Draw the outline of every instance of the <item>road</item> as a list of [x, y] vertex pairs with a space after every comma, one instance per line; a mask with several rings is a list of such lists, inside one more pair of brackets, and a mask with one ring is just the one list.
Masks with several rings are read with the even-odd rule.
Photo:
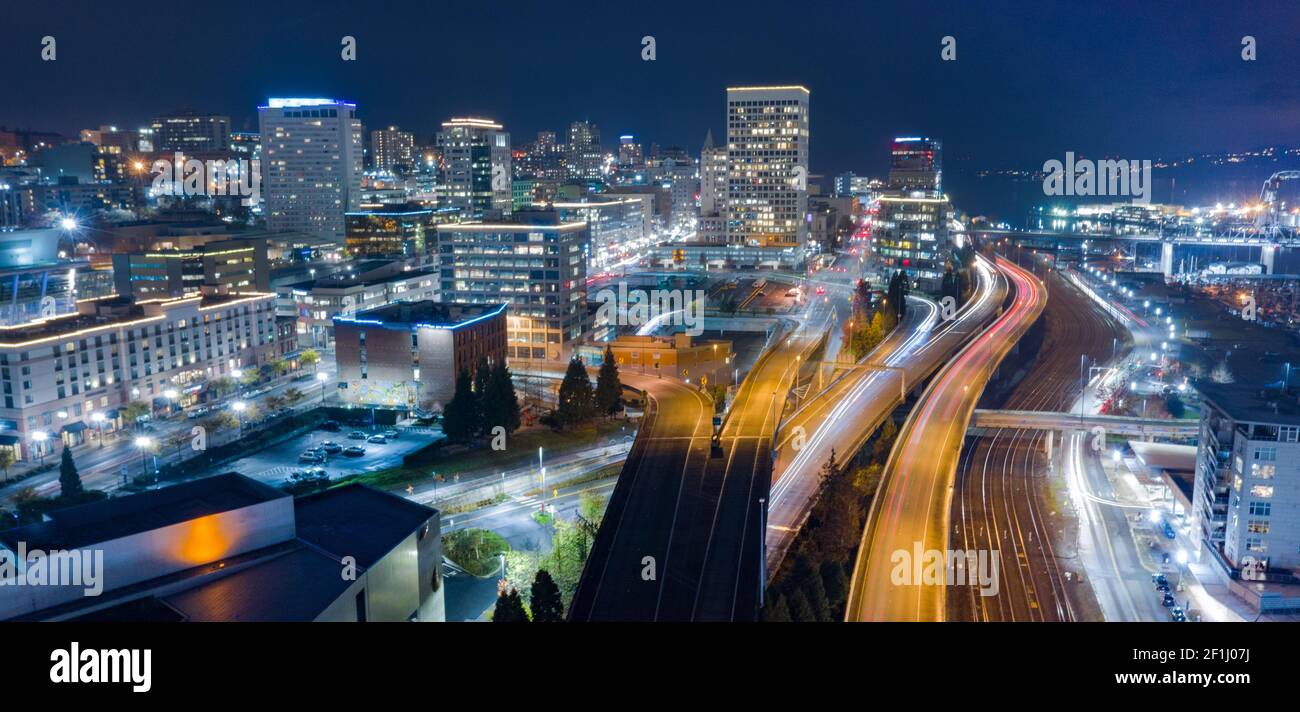
[[757, 362], [738, 389], [720, 433], [720, 452], [710, 457], [712, 403], [686, 385], [661, 383], [649, 391], [653, 402], [616, 487], [569, 613], [572, 620], [669, 621], [696, 620], [754, 620], [757, 614], [763, 581], [762, 533], [763, 505], [770, 489], [771, 445], [799, 364], [824, 337], [834, 320], [834, 307], [829, 301], [812, 301], [802, 325], [791, 334], [781, 336]]
[[903, 400], [903, 389], [912, 389], [945, 363], [973, 333], [994, 317], [1003, 295], [994, 269], [982, 261], [974, 296], [950, 320], [942, 322], [938, 305], [931, 301], [915, 297], [906, 317], [885, 341], [863, 359], [861, 368], [854, 369], [828, 387], [790, 417], [781, 427], [766, 537], [768, 574], [773, 576], [811, 510], [820, 484], [820, 471], [833, 450], [841, 461], [855, 453]]
[[[908, 560], [919, 547], [921, 557], [948, 553], [948, 530], [956, 471], [971, 412], [996, 367], [1043, 310], [1047, 298], [1041, 282], [1030, 273], [1000, 258], [996, 266], [1015, 291], [1010, 305], [996, 321], [971, 342], [935, 378], [902, 428], [890, 457], [863, 534], [851, 582], [846, 617], [848, 621], [941, 621], [946, 615], [946, 586], [898, 576], [920, 568], [923, 561]], [[910, 565], [895, 567], [901, 561]]]
[[[974, 438], [964, 452], [959, 469], [952, 519], [952, 542], [963, 550], [999, 551], [1003, 568], [998, 596], [980, 596], [975, 588], [959, 589], [947, 598], [949, 620], [1002, 621], [1060, 621], [1079, 620], [1078, 593], [1071, 592], [1081, 584], [1083, 571], [1073, 544], [1060, 551], [1064, 517], [1049, 504], [1047, 438], [1052, 437], [1055, 450], [1062, 448], [1058, 432], [1046, 430], [1009, 428], [994, 431], [993, 436]], [[1121, 325], [1059, 273], [1049, 275], [1050, 296], [1043, 315], [1045, 332], [1036, 354], [1022, 357], [1034, 361], [1000, 407], [1010, 410], [1054, 411], [1067, 413], [1078, 395], [1080, 354], [1086, 354], [1091, 363], [1111, 358], [1116, 338], [1122, 342], [1126, 335]]]

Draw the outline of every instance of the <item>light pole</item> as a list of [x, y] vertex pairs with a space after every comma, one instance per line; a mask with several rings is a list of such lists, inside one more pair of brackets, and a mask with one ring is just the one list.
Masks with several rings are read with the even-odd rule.
[[326, 386], [325, 385], [329, 378], [328, 374], [324, 372], [318, 372], [316, 375], [316, 379], [321, 383], [321, 406], [325, 406], [325, 397], [326, 399], [325, 390]]
[[247, 408], [247, 403], [243, 401], [236, 401], [232, 403], [231, 408], [236, 412], [239, 426], [238, 432], [241, 439], [242, 439], [242, 431], [243, 415]]
[[147, 436], [140, 436], [135, 439], [134, 444], [140, 449], [142, 460], [142, 471], [145, 476], [149, 476], [147, 454], [148, 450], [152, 448], [154, 444], [154, 440]]
[[174, 413], [179, 397], [179, 393], [174, 389], [169, 389], [164, 391], [163, 395], [167, 399], [169, 404], [168, 413], [169, 416]]
[[104, 447], [104, 441], [103, 424], [106, 418], [105, 414], [101, 411], [96, 411], [91, 416], [92, 421], [96, 423], [98, 430], [99, 444], [100, 448]]
[[45, 443], [49, 436], [45, 431], [38, 431], [31, 433], [31, 438], [37, 445], [36, 449], [39, 455], [40, 465], [43, 465], [45, 453]]

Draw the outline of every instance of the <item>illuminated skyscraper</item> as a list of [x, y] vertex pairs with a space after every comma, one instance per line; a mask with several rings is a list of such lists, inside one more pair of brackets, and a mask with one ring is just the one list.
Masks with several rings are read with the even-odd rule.
[[799, 86], [727, 88], [728, 143], [727, 147], [726, 234], [728, 243], [762, 247], [803, 249], [809, 231], [806, 225], [809, 133], [809, 90]]
[[362, 123], [356, 116], [356, 105], [331, 99], [315, 98], [271, 98], [266, 106], [258, 107], [262, 153], [261, 168], [267, 226], [270, 231], [299, 231], [333, 238], [342, 243], [345, 235], [344, 213], [359, 207], [363, 154]]
[[397, 166], [406, 166], [409, 170], [416, 164], [416, 156], [414, 134], [398, 130], [397, 126], [391, 126], [385, 129], [373, 130], [370, 135], [370, 157], [372, 166], [378, 170], [391, 171]]
[[921, 137], [899, 137], [894, 140], [891, 151], [891, 165], [887, 183], [890, 189], [909, 191], [941, 191], [942, 157], [942, 143], [938, 140]]
[[504, 131], [502, 125], [491, 120], [476, 118], [454, 118], [442, 124], [442, 129], [437, 136], [437, 145], [443, 157], [445, 174], [438, 206], [456, 208], [466, 217], [479, 217], [491, 209], [509, 213], [512, 205], [510, 133]]

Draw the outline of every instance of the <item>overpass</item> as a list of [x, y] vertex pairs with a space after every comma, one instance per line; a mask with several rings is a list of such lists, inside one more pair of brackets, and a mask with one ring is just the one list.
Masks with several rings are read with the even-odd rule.
[[975, 409], [969, 428], [995, 429], [999, 428], [1045, 430], [1090, 430], [1095, 427], [1103, 427], [1107, 433], [1140, 437], [1164, 437], [1185, 438], [1196, 437], [1200, 424], [1196, 421], [1143, 418], [1138, 417], [1089, 414], [1084, 415], [1056, 412], [1038, 411]]

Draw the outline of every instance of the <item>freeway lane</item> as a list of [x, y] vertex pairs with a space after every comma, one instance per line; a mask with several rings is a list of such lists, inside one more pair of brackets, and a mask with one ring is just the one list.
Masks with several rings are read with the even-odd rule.
[[770, 485], [771, 443], [799, 363], [824, 337], [835, 311], [829, 302], [813, 303], [802, 326], [777, 340], [757, 362], [738, 390], [720, 434], [721, 453], [710, 458], [712, 403], [689, 386], [667, 380], [645, 379], [652, 401], [650, 412], [624, 467], [570, 609], [571, 620], [751, 620], [756, 617], [762, 578], [762, 507]]
[[[713, 404], [698, 390], [675, 380], [621, 373], [622, 383], [647, 393], [648, 409], [636, 440], [620, 474], [569, 611], [570, 620], [653, 620], [658, 608], [661, 579], [658, 569], [666, 564], [677, 517], [677, 510], [690, 472], [701, 470], [708, 459], [712, 425]], [[649, 566], [655, 579], [642, 578]]]
[[[766, 533], [768, 573], [773, 576], [810, 511], [820, 483], [820, 470], [834, 450], [842, 461], [856, 451], [902, 401], [901, 387], [925, 380], [957, 351], [969, 336], [993, 317], [1005, 294], [995, 270], [983, 259], [976, 271], [978, 281], [975, 294], [951, 321], [936, 330], [940, 309], [931, 301], [914, 297], [916, 304], [889, 338], [863, 360], [866, 365], [876, 367], [852, 370], [798, 411], [782, 426]], [[799, 435], [805, 438], [802, 447], [797, 447]], [[902, 374], [906, 384], [899, 384]]]
[[[857, 556], [846, 614], [846, 620], [937, 621], [945, 618], [946, 594], [944, 585], [927, 585], [907, 579], [895, 581], [897, 553], [911, 556], [917, 546], [924, 552], [948, 552], [948, 525], [956, 469], [969, 418], [984, 386], [1001, 360], [1034, 321], [1045, 306], [1046, 295], [1037, 277], [1000, 258], [996, 267], [1014, 287], [1014, 297], [1009, 308], [943, 369], [928, 389], [900, 432], [867, 522]], [[913, 572], [912, 565], [897, 569]]]

